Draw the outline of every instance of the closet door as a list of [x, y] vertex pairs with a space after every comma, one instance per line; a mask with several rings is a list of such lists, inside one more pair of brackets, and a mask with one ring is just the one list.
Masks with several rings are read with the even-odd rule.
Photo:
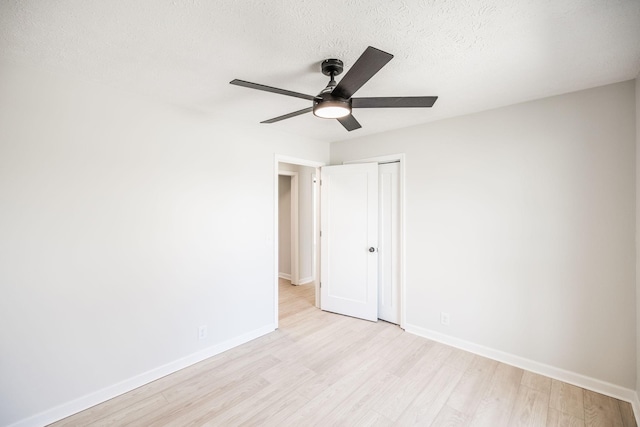
[[322, 167], [321, 173], [321, 308], [324, 310], [372, 321], [378, 320], [378, 165], [373, 163]]

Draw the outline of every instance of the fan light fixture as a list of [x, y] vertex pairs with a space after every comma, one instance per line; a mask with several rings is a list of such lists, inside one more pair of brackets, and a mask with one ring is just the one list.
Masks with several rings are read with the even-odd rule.
[[313, 111], [314, 115], [318, 117], [331, 119], [340, 118], [344, 117], [351, 114], [351, 109], [349, 103], [345, 102], [337, 101], [325, 101], [320, 103], [315, 104]]

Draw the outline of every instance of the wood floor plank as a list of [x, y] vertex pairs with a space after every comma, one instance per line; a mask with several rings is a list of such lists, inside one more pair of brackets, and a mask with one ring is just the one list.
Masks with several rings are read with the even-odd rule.
[[369, 367], [369, 369], [383, 369], [385, 365], [389, 353], [384, 351], [385, 345], [389, 348], [389, 340], [384, 338], [394, 336], [386, 333], [388, 329], [387, 327], [382, 327], [377, 334], [370, 339], [367, 343], [363, 343], [362, 351], [358, 351], [341, 360], [337, 360], [331, 369], [321, 374], [297, 389], [296, 392], [311, 399], [336, 383], [346, 376], [365, 367]]
[[380, 414], [374, 410], [369, 410], [359, 419], [354, 421], [352, 425], [354, 427], [390, 427], [394, 425], [392, 421]]
[[206, 372], [197, 378], [178, 384], [162, 393], [167, 400], [167, 404], [160, 410], [150, 415], [145, 419], [145, 423], [149, 426], [171, 423], [178, 425], [186, 420], [197, 419], [203, 420], [228, 407], [255, 393], [270, 383], [258, 376], [258, 373], [277, 364], [280, 360], [268, 355], [250, 359], [248, 364], [245, 359], [238, 359], [236, 368], [227, 367], [222, 374], [216, 375], [211, 372]]
[[[239, 424], [227, 424], [232, 426], [237, 425], [241, 426], [262, 427], [280, 427], [285, 425], [285, 422], [306, 405], [310, 401], [305, 397], [294, 394], [282, 399], [274, 408], [270, 408], [268, 411], [258, 412], [254, 414], [251, 418]], [[219, 423], [214, 423], [212, 424], [207, 424], [208, 427], [220, 427]]]
[[545, 426], [548, 414], [549, 404], [549, 394], [538, 391], [525, 386], [521, 385], [512, 412], [508, 426], [513, 427], [523, 427], [528, 426], [530, 427]]
[[[291, 340], [296, 344], [290, 346], [282, 347], [271, 354], [284, 361], [297, 360], [305, 360], [316, 355], [318, 351], [332, 351], [345, 343], [340, 339], [346, 335], [351, 337], [356, 333], [350, 330], [346, 326], [347, 319], [343, 316], [339, 316], [335, 319], [330, 319], [331, 314], [323, 313], [322, 319], [318, 319], [316, 323], [320, 324], [324, 323], [324, 327], [316, 330], [296, 339]], [[332, 321], [329, 323], [325, 322], [328, 318]], [[285, 328], [281, 326], [281, 329]]]
[[374, 409], [371, 403], [375, 398], [389, 388], [386, 386], [397, 378], [393, 375], [381, 370], [373, 375], [369, 376], [357, 389], [325, 415], [317, 417], [312, 424], [316, 426], [341, 425], [353, 425], [358, 420]]
[[538, 374], [528, 371], [524, 371], [523, 374], [521, 384], [530, 388], [531, 389], [544, 393], [549, 394], [551, 393], [551, 378]]
[[442, 367], [447, 357], [450, 353], [450, 350], [440, 345], [433, 345], [427, 350], [412, 368], [407, 371], [403, 377], [397, 377], [398, 380], [390, 384], [389, 389], [382, 395], [378, 399], [373, 405], [376, 410], [387, 418], [394, 421], [398, 419], [415, 398], [429, 384], [433, 377]]
[[391, 358], [385, 368], [391, 373], [399, 377], [405, 376], [408, 372], [412, 371], [416, 364], [423, 360], [424, 355], [428, 352], [433, 343], [434, 342], [422, 339], [417, 339], [409, 346], [404, 348], [402, 354], [397, 353]]
[[594, 392], [588, 390], [584, 390], [584, 401], [585, 427], [623, 427], [622, 415], [617, 401], [610, 397]]
[[[164, 407], [167, 402], [160, 392], [134, 404], [118, 410], [116, 410], [106, 416], [101, 418], [98, 420], [94, 420], [85, 424], [87, 426], [120, 426], [134, 423], [140, 419], [145, 417], [149, 412], [152, 412]], [[70, 425], [79, 425], [74, 422]]]
[[232, 366], [226, 366], [224, 370], [216, 370], [204, 372], [199, 376], [180, 383], [178, 387], [172, 387], [162, 392], [169, 403], [177, 402], [178, 404], [195, 396], [208, 393], [219, 389], [228, 384], [236, 383], [245, 379], [249, 379], [254, 377], [262, 371], [278, 364], [280, 360], [270, 355], [263, 355], [259, 353], [255, 357], [236, 360], [236, 364], [232, 364]]
[[549, 406], [560, 411], [580, 419], [584, 419], [583, 389], [554, 379], [552, 381]]
[[484, 397], [491, 379], [498, 365], [496, 361], [479, 356], [474, 356], [473, 361], [460, 380], [452, 392], [446, 405], [457, 411], [469, 416], [474, 414], [478, 406]]
[[339, 337], [334, 336], [333, 339], [342, 341], [337, 345], [329, 346], [319, 349], [305, 360], [305, 365], [314, 371], [320, 374], [331, 370], [337, 365], [342, 363], [352, 355], [355, 351], [360, 349], [369, 342], [379, 333], [378, 329], [372, 328], [365, 332], [360, 332], [350, 331]]
[[260, 376], [271, 384], [249, 398], [218, 413], [211, 417], [202, 425], [207, 426], [236, 425], [251, 426], [277, 426], [307, 403], [308, 399], [291, 391], [301, 384], [307, 381], [316, 374], [296, 361], [279, 363], [263, 371]]
[[274, 421], [277, 415], [283, 419], [307, 403], [308, 399], [301, 396], [291, 394], [288, 390], [306, 381], [316, 374], [299, 364], [289, 364], [281, 363], [263, 373], [261, 377], [270, 382], [269, 386], [264, 388], [251, 397], [214, 415], [207, 419], [206, 425], [218, 426], [222, 425], [263, 424], [270, 420]]
[[633, 413], [632, 405], [628, 402], [618, 401], [618, 403], [624, 427], [638, 427]]
[[148, 427], [180, 427], [188, 425], [203, 425], [220, 413], [254, 396], [261, 390], [268, 386], [268, 382], [259, 377], [233, 383], [198, 398], [189, 400], [185, 402], [180, 406], [174, 406], [171, 412], [164, 411], [151, 419], [145, 419], [144, 425]]
[[468, 420], [468, 416], [461, 412], [454, 409], [447, 405], [445, 405], [436, 418], [430, 426], [431, 427], [461, 427], [467, 425]]
[[150, 392], [146, 387], [142, 387], [127, 393], [130, 394], [126, 400], [119, 397], [114, 398], [76, 414], [51, 424], [52, 427], [64, 427], [84, 425], [85, 426], [103, 419], [120, 411], [124, 411], [133, 406], [143, 406], [147, 404], [148, 400], [157, 401], [159, 398], [161, 403], [165, 403], [166, 399], [158, 392]]
[[399, 359], [405, 357], [407, 352], [414, 348], [417, 336], [410, 337], [400, 329], [385, 322], [378, 322], [384, 327], [383, 336], [386, 342], [382, 345], [378, 342], [376, 346], [367, 352], [367, 357], [375, 357], [387, 360], [388, 364], [384, 368], [387, 372], [391, 372], [398, 368], [400, 364]]
[[503, 363], [499, 363], [494, 373], [486, 393], [479, 405], [472, 419], [470, 426], [475, 427], [491, 427], [507, 425], [510, 417], [521, 382], [523, 374], [523, 370]]
[[553, 408], [549, 408], [547, 419], [547, 427], [584, 427], [584, 420], [565, 413]]
[[462, 377], [463, 372], [448, 364], [443, 364], [442, 366], [428, 382], [425, 387], [415, 398], [399, 418], [397, 421], [397, 426], [430, 426], [444, 407], [452, 392]]
[[[255, 413], [248, 419], [238, 424], [231, 423], [226, 425], [232, 426], [239, 425], [239, 426], [264, 427], [279, 427], [284, 425], [285, 421], [308, 403], [308, 398], [294, 394], [293, 395], [289, 394], [288, 396], [284, 397], [272, 408], [267, 411], [260, 411]], [[217, 423], [208, 423], [206, 427], [218, 427], [221, 425]]]
[[310, 395], [303, 393], [304, 387], [296, 389], [301, 395], [309, 397], [310, 401], [291, 417], [285, 421], [283, 425], [297, 426], [309, 424], [310, 420], [317, 420], [327, 416], [338, 407], [374, 375], [376, 381], [380, 375], [388, 376], [388, 374], [380, 369], [382, 365], [381, 361], [376, 359], [367, 359], [363, 365], [356, 367], [336, 381], [329, 385], [323, 384], [323, 387], [316, 389], [319, 393]]
[[475, 356], [471, 353], [466, 351], [455, 348], [451, 348], [451, 354], [446, 363], [447, 363], [459, 370], [465, 371], [469, 367], [473, 361]]

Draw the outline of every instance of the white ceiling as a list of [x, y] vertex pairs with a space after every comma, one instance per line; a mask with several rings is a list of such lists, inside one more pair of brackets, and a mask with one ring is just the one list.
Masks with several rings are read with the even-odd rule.
[[348, 133], [334, 120], [320, 119], [308, 114], [267, 126], [276, 126], [282, 131], [328, 141], [341, 140], [634, 78], [640, 73], [640, 0], [349, 0], [335, 1], [293, 0], [141, 1], [121, 0], [0, 0], [0, 60], [32, 64], [205, 112], [214, 120], [222, 119], [236, 124], [254, 123], [310, 106], [309, 101], [228, 85], [235, 78], [314, 95], [326, 86], [328, 78], [320, 73], [320, 62], [327, 58], [342, 58], [347, 70], [369, 44], [396, 56], [358, 92], [356, 96], [387, 96], [436, 95], [440, 97], [433, 109], [360, 109], [353, 112], [364, 128]]

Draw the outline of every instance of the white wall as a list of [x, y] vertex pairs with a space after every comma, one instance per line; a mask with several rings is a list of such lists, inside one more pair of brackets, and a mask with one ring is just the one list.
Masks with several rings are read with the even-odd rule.
[[[406, 153], [406, 312], [408, 329], [429, 335], [446, 337], [571, 372], [630, 390], [636, 388], [635, 248], [635, 150], [634, 81], [630, 81], [335, 144], [331, 147], [332, 163], [394, 153]], [[439, 323], [440, 312], [450, 313], [450, 327]]]
[[278, 252], [279, 275], [285, 277], [291, 277], [291, 188], [291, 176], [286, 176], [280, 175], [278, 178], [279, 197], [278, 216], [278, 233], [279, 235]]
[[[21, 67], [0, 64], [0, 287], [0, 426], [32, 417], [23, 424], [43, 424], [94, 399], [158, 372], [159, 367], [176, 366], [243, 337], [273, 329], [274, 301], [274, 154], [327, 162], [328, 144], [295, 138], [263, 125], [217, 123], [214, 117], [167, 106], [100, 86]], [[208, 325], [208, 338], [198, 342], [197, 326]]]

